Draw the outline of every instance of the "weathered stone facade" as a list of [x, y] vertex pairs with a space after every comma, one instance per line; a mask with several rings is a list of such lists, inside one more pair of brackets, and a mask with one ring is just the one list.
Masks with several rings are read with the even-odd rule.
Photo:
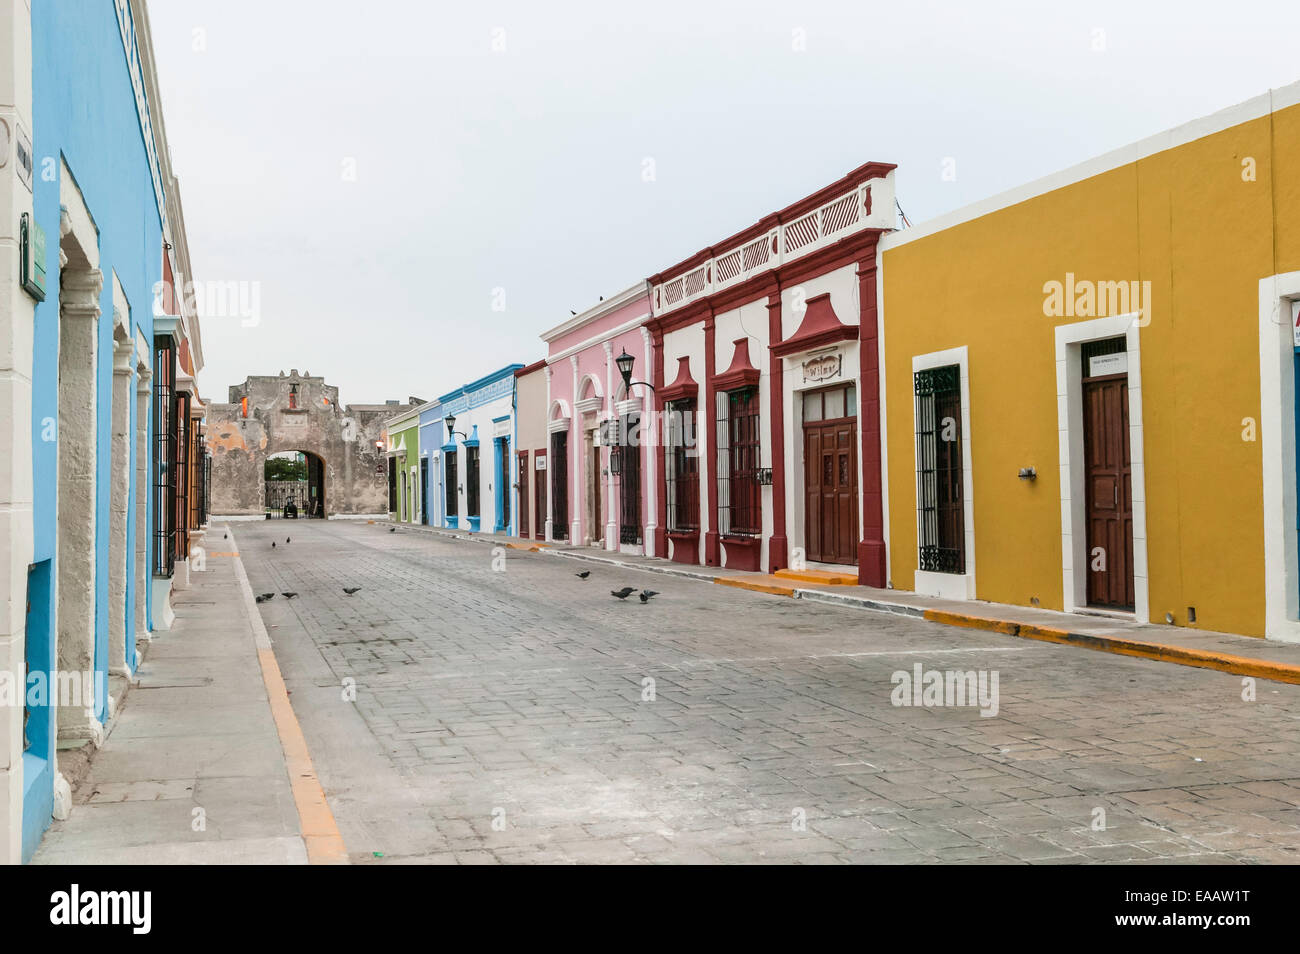
[[384, 421], [402, 409], [399, 403], [339, 405], [337, 387], [326, 384], [325, 379], [294, 371], [287, 375], [248, 377], [243, 384], [229, 387], [230, 404], [208, 404], [207, 431], [212, 458], [211, 510], [215, 515], [263, 514], [266, 500], [263, 476], [267, 456], [286, 451], [301, 451], [317, 455], [325, 464], [325, 507], [327, 514], [386, 514], [388, 507]]

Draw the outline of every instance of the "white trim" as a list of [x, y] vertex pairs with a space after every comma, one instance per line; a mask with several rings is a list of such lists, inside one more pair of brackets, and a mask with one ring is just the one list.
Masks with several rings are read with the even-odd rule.
[[1300, 299], [1300, 271], [1270, 276], [1259, 281], [1260, 403], [1259, 439], [1261, 443], [1265, 605], [1265, 636], [1282, 641], [1300, 643], [1300, 559], [1297, 555], [1297, 500], [1294, 348], [1289, 313], [1283, 321], [1282, 302]]
[[1300, 103], [1300, 82], [1297, 82], [1189, 122], [1052, 174], [922, 223], [882, 237], [880, 247], [887, 250], [894, 248], [1112, 170], [1259, 118]]
[[[608, 315], [634, 301], [640, 295], [649, 296], [647, 282], [642, 280], [606, 300], [602, 301], [564, 322], [540, 334], [539, 338], [548, 343], [556, 338], [563, 336], [591, 322]], [[650, 314], [648, 312], [638, 323]], [[599, 338], [591, 340], [598, 342]]]
[[1055, 329], [1062, 549], [1063, 609], [1074, 614], [1093, 610], [1087, 604], [1087, 552], [1082, 389], [1082, 371], [1077, 348], [1084, 342], [1125, 335], [1128, 361], [1129, 430], [1133, 524], [1134, 619], [1141, 624], [1150, 621], [1147, 545], [1147, 526], [1140, 342], [1141, 313], [1133, 313], [1059, 325]]
[[[912, 357], [913, 372], [956, 364], [959, 368], [962, 406], [962, 487], [965, 558], [965, 573], [957, 574], [915, 570], [913, 590], [919, 594], [957, 600], [972, 600], [976, 595], [973, 462], [968, 349], [962, 346]], [[920, 536], [918, 510], [918, 549]], [[914, 428], [914, 459], [916, 453]]]

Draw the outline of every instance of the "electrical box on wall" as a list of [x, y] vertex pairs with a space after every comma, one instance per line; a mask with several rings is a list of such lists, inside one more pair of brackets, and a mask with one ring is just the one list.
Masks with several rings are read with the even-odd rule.
[[21, 257], [21, 282], [23, 290], [38, 301], [43, 301], [46, 297], [46, 246], [44, 230], [25, 213], [21, 216], [20, 229]]

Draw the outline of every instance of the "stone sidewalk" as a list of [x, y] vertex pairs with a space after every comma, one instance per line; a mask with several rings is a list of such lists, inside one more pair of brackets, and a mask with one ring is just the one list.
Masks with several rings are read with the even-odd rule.
[[37, 864], [307, 864], [308, 858], [285, 758], [262, 673], [249, 609], [235, 568], [234, 541], [218, 526], [207, 534], [207, 569], [192, 573], [190, 588], [172, 595], [177, 621], [170, 632], [156, 634], [105, 740], [73, 794], [71, 817], [53, 824], [32, 860]]
[[974, 600], [964, 601], [933, 598], [907, 591], [847, 585], [824, 585], [780, 579], [773, 575], [675, 563], [663, 558], [623, 554], [561, 542], [540, 543], [531, 539], [397, 523], [398, 531], [421, 531], [456, 540], [497, 545], [595, 563], [643, 570], [707, 582], [722, 583], [762, 593], [889, 613], [957, 626], [992, 631], [1055, 642], [1169, 662], [1300, 684], [1300, 645], [1223, 632], [1151, 622], [1145, 624], [1115, 616], [1078, 614]]

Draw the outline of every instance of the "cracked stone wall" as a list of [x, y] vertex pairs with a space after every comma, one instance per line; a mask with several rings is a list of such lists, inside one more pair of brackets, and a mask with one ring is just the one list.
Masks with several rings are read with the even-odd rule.
[[287, 375], [249, 376], [243, 384], [229, 387], [229, 404], [208, 403], [206, 437], [212, 457], [211, 513], [219, 515], [263, 514], [265, 499], [263, 468], [267, 456], [284, 451], [302, 451], [318, 455], [325, 462], [325, 498], [327, 514], [386, 514], [388, 505], [384, 421], [410, 405], [397, 403], [340, 405], [338, 388], [308, 373], [300, 375], [296, 369]]

